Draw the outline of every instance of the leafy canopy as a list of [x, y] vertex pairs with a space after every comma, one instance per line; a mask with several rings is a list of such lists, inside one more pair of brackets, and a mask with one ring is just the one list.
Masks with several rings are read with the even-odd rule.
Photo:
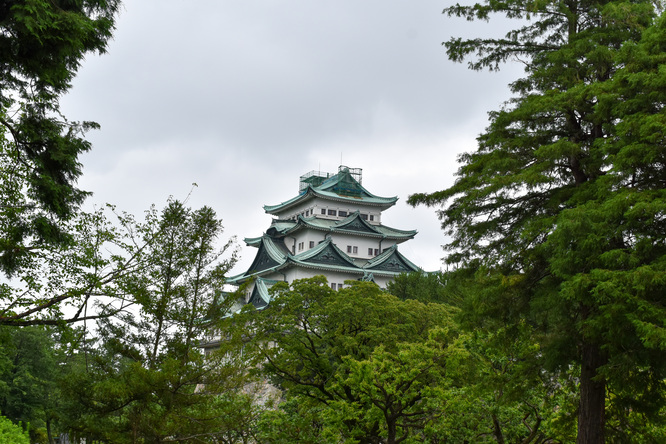
[[552, 370], [581, 365], [578, 443], [603, 442], [605, 434], [624, 432], [604, 430], [605, 404], [620, 423], [637, 409], [657, 420], [664, 401], [664, 347], [659, 338], [665, 327], [661, 296], [666, 289], [664, 236], [665, 230], [663, 108], [663, 70], [659, 65], [663, 52], [663, 20], [658, 18], [661, 6], [650, 1], [542, 2], [515, 0], [500, 3], [493, 0], [468, 6], [455, 5], [444, 12], [471, 20], [488, 20], [499, 14], [521, 22], [503, 38], [451, 40], [445, 44], [450, 58], [459, 62], [473, 54], [471, 69], [496, 69], [505, 61], [518, 60], [525, 65], [526, 76], [510, 85], [515, 97], [501, 109], [490, 113], [490, 125], [478, 139], [478, 150], [461, 155], [455, 184], [441, 191], [411, 195], [409, 203], [437, 206], [444, 231], [451, 236], [448, 261], [461, 267], [478, 271], [478, 278], [497, 286], [482, 306], [495, 308], [486, 314], [516, 325], [527, 320], [539, 336], [547, 367]]
[[[443, 330], [451, 327], [452, 308], [442, 305], [426, 305], [415, 300], [402, 301], [384, 292], [373, 283], [347, 281], [347, 287], [337, 291], [331, 289], [322, 275], [310, 279], [296, 280], [290, 285], [278, 283], [271, 288], [274, 296], [269, 306], [260, 311], [251, 310], [246, 315], [233, 320], [241, 327], [236, 334], [253, 339], [246, 346], [246, 353], [256, 353], [263, 373], [284, 392], [287, 401], [296, 400], [300, 412], [322, 428], [318, 435], [323, 442], [351, 439], [361, 442], [402, 442], [409, 437], [416, 439], [433, 417], [438, 404], [425, 401], [443, 383], [445, 347], [450, 334]], [[287, 404], [291, 410], [295, 404]]]

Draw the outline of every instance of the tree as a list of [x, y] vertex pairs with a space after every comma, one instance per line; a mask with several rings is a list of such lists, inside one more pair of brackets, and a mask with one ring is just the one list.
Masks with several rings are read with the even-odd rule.
[[29, 444], [30, 440], [26, 433], [22, 430], [20, 426], [13, 424], [10, 420], [3, 416], [0, 416], [0, 439], [3, 443], [10, 444]]
[[177, 201], [170, 201], [161, 213], [153, 208], [147, 215], [145, 223], [133, 223], [131, 231], [138, 234], [144, 246], [136, 253], [143, 268], [116, 280], [115, 284], [126, 297], [134, 299], [134, 306], [121, 312], [109, 307], [116, 315], [100, 317], [94, 342], [85, 351], [85, 363], [78, 359], [79, 370], [71, 374], [65, 385], [64, 392], [71, 401], [65, 420], [73, 435], [113, 442], [161, 442], [166, 441], [199, 442], [203, 441], [224, 442], [230, 436], [248, 438], [227, 418], [252, 417], [251, 398], [239, 392], [245, 381], [243, 362], [225, 355], [223, 351], [205, 357], [200, 345], [207, 334], [227, 311], [230, 300], [222, 297], [224, 275], [234, 262], [234, 255], [228, 258], [223, 257], [230, 243], [219, 249], [215, 245], [223, 229], [213, 210], [207, 207], [193, 211]]
[[0, 401], [0, 410], [3, 415], [17, 424], [22, 424], [28, 428], [33, 441], [39, 433], [51, 437], [58, 397], [57, 381], [60, 369], [59, 362], [59, 348], [55, 343], [53, 332], [41, 327], [28, 327], [21, 329], [1, 327], [0, 332]]
[[387, 292], [397, 297], [402, 300], [411, 299], [415, 299], [425, 303], [431, 302], [440, 303], [446, 303], [450, 305], [457, 306], [460, 302], [452, 298], [453, 294], [445, 289], [447, 275], [441, 272], [421, 272], [402, 273], [387, 284]]
[[[70, 318], [64, 317], [60, 307], [68, 301], [81, 300], [110, 275], [97, 276], [78, 288], [60, 289], [57, 285], [73, 280], [82, 284], [91, 264], [74, 263], [90, 259], [90, 255], [77, 259], [70, 253], [83, 254], [71, 220], [88, 193], [78, 189], [75, 184], [82, 173], [78, 155], [90, 149], [90, 143], [84, 139], [85, 131], [99, 127], [95, 122], [69, 122], [59, 111], [59, 100], [69, 89], [82, 59], [91, 52], [104, 52], [113, 30], [120, 0], [14, 0], [0, 2], [0, 270], [7, 278], [0, 287], [0, 325], [15, 325], [52, 324], [65, 320], [73, 321], [82, 319], [86, 304], [79, 304]], [[58, 265], [63, 259], [79, 271], [85, 269], [85, 273], [77, 275]], [[50, 285], [44, 278], [44, 269], [56, 280]], [[55, 263], [58, 273], [50, 271]]]
[[[64, 245], [54, 245], [23, 257], [21, 266], [14, 271], [13, 279], [0, 283], [0, 325], [17, 327], [37, 325], [60, 326], [80, 321], [92, 320], [121, 311], [134, 301], [127, 296], [126, 289], [118, 284], [121, 279], [145, 267], [143, 250], [147, 248], [146, 239], [139, 239], [130, 217], [122, 214], [116, 214], [115, 221], [108, 214], [109, 207], [86, 213], [82, 212], [64, 225], [70, 240]], [[93, 311], [93, 303], [107, 305], [107, 310]]]
[[68, 122], [59, 112], [59, 98], [68, 91], [81, 61], [90, 52], [104, 52], [114, 27], [115, 16], [120, 4], [120, 0], [13, 0], [0, 3], [0, 212], [2, 235], [0, 245], [0, 270], [9, 276], [22, 266], [25, 257], [48, 245], [65, 245], [70, 239], [59, 222], [72, 216], [87, 194], [74, 186], [82, 171], [78, 156], [91, 148], [83, 136], [86, 131], [98, 127], [94, 122]]
[[[662, 346], [649, 341], [663, 331], [663, 311], [659, 295], [664, 294], [664, 232], [663, 127], [663, 98], [642, 89], [636, 79], [645, 75], [630, 52], [656, 21], [655, 5], [646, 1], [558, 2], [511, 1], [449, 7], [444, 12], [471, 20], [486, 19], [495, 13], [522, 20], [523, 26], [508, 33], [505, 39], [453, 39], [446, 44], [450, 59], [460, 61], [474, 52], [479, 57], [470, 63], [471, 69], [495, 68], [511, 58], [524, 62], [527, 76], [510, 85], [516, 96], [500, 111], [491, 112], [489, 128], [478, 139], [478, 151], [461, 155], [456, 184], [440, 192], [410, 195], [410, 204], [445, 205], [438, 213], [445, 232], [451, 236], [448, 261], [476, 272], [478, 277], [497, 286], [491, 300], [476, 301], [494, 309], [487, 314], [515, 325], [526, 321], [539, 335], [546, 366], [550, 371], [580, 365], [577, 443], [604, 443], [607, 399], [612, 405], [625, 404], [623, 409], [609, 408], [608, 413], [623, 414], [638, 409], [656, 420], [664, 399], [663, 381], [666, 374]], [[627, 387], [635, 391], [633, 401], [606, 395], [626, 392]], [[653, 79], [656, 68], [651, 59]]]
[[[337, 291], [331, 290], [323, 276], [297, 280], [290, 285], [279, 283], [272, 287], [274, 297], [269, 306], [260, 312], [252, 310], [246, 315], [233, 320], [241, 326], [239, 334], [254, 339], [246, 345], [247, 353], [256, 348], [262, 372], [285, 393], [288, 408], [293, 411], [295, 401], [298, 415], [306, 414], [313, 429], [305, 439], [323, 442], [339, 442], [340, 438], [370, 443], [396, 443], [416, 439], [435, 415], [437, 403], [427, 401], [443, 382], [445, 367], [443, 363], [448, 336], [440, 330], [450, 326], [451, 308], [440, 304], [426, 305], [415, 300], [403, 301], [385, 293], [373, 283], [347, 281], [347, 287]], [[293, 421], [288, 421], [285, 432], [294, 433]], [[286, 442], [284, 435], [278, 439], [273, 435], [272, 440]]]
[[459, 381], [457, 388], [445, 394], [448, 400], [447, 417], [438, 427], [437, 433], [441, 436], [446, 436], [455, 442], [461, 441], [499, 443], [517, 443], [526, 444], [571, 442], [575, 437], [575, 417], [570, 408], [575, 402], [575, 384], [578, 374], [574, 371], [554, 373], [545, 373], [540, 365], [539, 353], [542, 347], [536, 342], [529, 326], [524, 324], [501, 327], [477, 326], [473, 331], [462, 334], [457, 342], [461, 350], [457, 361], [449, 363], [449, 377]]
[[446, 442], [502, 443], [506, 442], [533, 443], [571, 442], [573, 421], [570, 407], [574, 391], [571, 387], [579, 374], [572, 372], [544, 373], [541, 348], [529, 325], [522, 323], [511, 325], [493, 316], [494, 306], [488, 306], [488, 300], [501, 299], [491, 293], [497, 291], [497, 283], [473, 282], [467, 269], [460, 269], [444, 273], [426, 274], [413, 273], [399, 276], [387, 288], [392, 291], [398, 290], [402, 297], [453, 304], [457, 308], [454, 319], [458, 337], [447, 348], [446, 377], [439, 391], [431, 394], [428, 401], [440, 403], [443, 414], [430, 425], [427, 436]]

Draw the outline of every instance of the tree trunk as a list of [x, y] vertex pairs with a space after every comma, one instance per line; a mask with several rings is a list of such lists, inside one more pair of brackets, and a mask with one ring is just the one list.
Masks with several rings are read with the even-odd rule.
[[51, 421], [52, 420], [48, 419], [46, 421], [46, 426], [48, 443], [50, 444], [54, 444], [55, 442], [52, 435]]
[[493, 428], [493, 434], [498, 444], [504, 444], [505, 442], [502, 431], [502, 428], [500, 423], [496, 415], [492, 413], [491, 418], [492, 416]]
[[604, 444], [605, 411], [605, 380], [598, 378], [594, 379], [598, 374], [598, 369], [606, 363], [606, 359], [599, 346], [595, 344], [584, 343], [582, 347], [582, 358], [580, 384], [580, 396], [578, 420], [578, 434], [576, 444]]
[[387, 416], [387, 438], [386, 443], [389, 444], [394, 444], [396, 443], [397, 433], [397, 427], [395, 419], [389, 419]]

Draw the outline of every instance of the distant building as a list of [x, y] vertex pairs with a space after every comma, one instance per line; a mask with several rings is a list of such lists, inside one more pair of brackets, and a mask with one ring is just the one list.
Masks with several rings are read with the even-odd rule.
[[251, 303], [261, 310], [271, 302], [268, 290], [277, 281], [291, 282], [295, 280], [320, 275], [325, 275], [333, 289], [342, 289], [346, 280], [360, 280], [373, 281], [384, 288], [397, 274], [421, 270], [398, 251], [398, 245], [416, 236], [416, 230], [404, 231], [382, 225], [382, 212], [396, 204], [397, 197], [380, 197], [370, 193], [362, 185], [362, 169], [340, 166], [336, 174], [313, 171], [299, 178], [299, 195], [280, 204], [264, 206], [265, 211], [275, 217], [267, 231], [260, 237], [244, 239], [247, 245], [257, 248], [256, 257], [246, 272], [228, 279], [228, 284], [239, 285], [249, 282], [245, 303]]

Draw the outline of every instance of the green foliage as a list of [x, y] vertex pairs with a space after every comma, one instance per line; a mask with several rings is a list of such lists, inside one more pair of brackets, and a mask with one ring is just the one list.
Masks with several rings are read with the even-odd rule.
[[70, 402], [62, 420], [73, 435], [119, 443], [141, 441], [158, 442], [167, 438], [190, 441], [198, 437], [222, 440], [247, 433], [238, 418], [252, 418], [251, 398], [239, 392], [245, 382], [243, 362], [225, 358], [223, 351], [205, 357], [200, 346], [230, 304], [222, 298], [223, 277], [235, 258], [222, 258], [230, 244], [218, 249], [216, 243], [223, 226], [209, 207], [193, 211], [177, 201], [170, 201], [163, 211], [151, 210], [142, 224], [127, 216], [123, 217], [128, 231], [140, 239], [130, 251], [142, 267], [114, 280], [115, 295], [120, 294], [133, 304], [121, 310], [113, 305], [101, 308], [114, 316], [101, 316], [95, 338], [72, 363], [73, 372], [65, 379], [63, 390]]
[[257, 425], [258, 434], [258, 442], [281, 444], [301, 443], [306, 444], [338, 444], [337, 436], [330, 436], [329, 432], [324, 430], [322, 419], [327, 408], [306, 398], [293, 396], [280, 403], [279, 409], [270, 409], [262, 412]]
[[52, 332], [36, 327], [29, 327], [22, 329], [2, 327], [0, 331], [0, 409], [6, 417], [16, 423], [29, 424], [31, 435], [48, 429], [55, 417], [58, 395], [57, 381], [58, 377], [58, 352]]
[[[445, 326], [450, 327], [452, 309], [442, 304], [426, 305], [415, 300], [402, 301], [383, 292], [373, 283], [347, 281], [349, 287], [338, 291], [332, 291], [322, 276], [309, 279], [295, 281], [289, 286], [278, 282], [272, 289], [274, 298], [265, 310], [251, 312], [235, 321], [251, 329], [254, 341], [246, 345], [248, 352], [254, 347], [263, 363], [261, 369], [279, 387], [284, 390], [287, 400], [299, 400], [287, 405], [312, 415], [306, 422], [313, 425], [307, 435], [323, 437], [323, 441], [372, 442], [399, 442], [409, 437], [415, 438], [434, 417], [436, 406], [423, 401], [427, 391], [434, 391], [442, 380], [445, 371], [442, 362], [448, 337], [454, 333], [435, 335]], [[277, 415], [277, 420], [285, 421], [284, 416]], [[284, 432], [294, 431], [293, 425]], [[239, 334], [249, 334], [242, 328]]]
[[413, 299], [426, 303], [430, 302], [437, 303], [443, 303], [455, 306], [459, 306], [460, 302], [455, 295], [445, 290], [447, 276], [441, 272], [414, 272], [401, 274], [387, 284], [387, 292], [397, 297], [402, 300]]
[[71, 241], [66, 229], [58, 223], [72, 216], [87, 194], [76, 188], [75, 184], [81, 173], [78, 155], [90, 149], [90, 143], [82, 137], [85, 132], [98, 126], [92, 122], [69, 122], [59, 114], [59, 97], [67, 92], [82, 59], [90, 52], [103, 52], [113, 29], [115, 16], [120, 4], [120, 0], [86, 0], [73, 2], [66, 0], [21, 0], [1, 3], [0, 11], [0, 120], [0, 215], [3, 221], [0, 248], [0, 271], [12, 276], [22, 265], [25, 257], [48, 245], [65, 245]]
[[13, 424], [10, 420], [3, 416], [0, 416], [0, 441], [7, 444], [30, 444], [30, 440], [26, 432], [24, 432], [20, 426]]
[[139, 253], [144, 246], [132, 231], [125, 216], [119, 215], [115, 223], [106, 209], [99, 209], [92, 213], [80, 213], [66, 225], [71, 241], [68, 245], [52, 246], [34, 254], [22, 257], [20, 266], [15, 272], [15, 280], [0, 284], [0, 325], [13, 326], [48, 325], [54, 326], [95, 318], [100, 314], [92, 310], [93, 302], [104, 305], [112, 304], [105, 312], [112, 313], [116, 309], [122, 309], [125, 290], [120, 287], [119, 278], [145, 266]]
[[[115, 17], [120, 4], [119, 0], [19, 0], [2, 2], [0, 6], [0, 157], [0, 272], [10, 278], [0, 285], [0, 325], [54, 324], [82, 319], [81, 311], [92, 290], [111, 276], [94, 265], [88, 248], [97, 237], [90, 239], [77, 236], [83, 233], [72, 220], [87, 194], [75, 186], [82, 172], [78, 155], [90, 149], [90, 143], [84, 139], [84, 133], [99, 126], [93, 122], [69, 122], [60, 114], [59, 100], [69, 89], [80, 63], [87, 54], [104, 51], [113, 30]], [[76, 304], [71, 319], [63, 315], [62, 308], [68, 301]], [[92, 224], [88, 229], [101, 228], [92, 221], [81, 217], [78, 222]]]
[[[604, 438], [604, 399], [609, 422], [624, 421], [639, 411], [656, 421], [663, 421], [665, 367], [663, 353], [664, 314], [660, 295], [665, 293], [664, 205], [663, 70], [663, 24], [652, 2], [607, 1], [594, 3], [493, 1], [481, 4], [449, 7], [445, 12], [472, 20], [500, 14], [525, 20], [504, 39], [453, 39], [446, 44], [451, 59], [459, 61], [471, 54], [478, 55], [470, 67], [496, 69], [500, 63], [516, 57], [525, 63], [527, 76], [511, 84], [516, 96], [501, 110], [490, 113], [490, 126], [480, 137], [477, 152], [463, 154], [456, 184], [443, 191], [410, 196], [411, 204], [445, 205], [439, 212], [444, 231], [451, 236], [449, 261], [469, 270], [477, 270], [475, 285], [485, 288], [467, 309], [515, 326], [525, 322], [533, 328], [547, 369], [560, 373], [580, 364], [579, 442], [601, 442]], [[621, 440], [627, 429], [618, 428], [605, 434]]]
[[[250, 310], [243, 316], [228, 320], [238, 324], [237, 336], [246, 337], [245, 354], [257, 353], [260, 371], [283, 391], [283, 401], [276, 410], [261, 413], [258, 435], [260, 442], [358, 442], [381, 443], [410, 442], [519, 442], [523, 443], [568, 442], [575, 436], [575, 418], [569, 409], [575, 401], [575, 384], [579, 375], [575, 372], [545, 373], [540, 357], [541, 349], [529, 325], [498, 327], [494, 322], [486, 323], [473, 320], [466, 311], [443, 304], [426, 304], [413, 300], [401, 300], [378, 289], [374, 284], [349, 281], [349, 287], [336, 292], [330, 289], [322, 276], [273, 286], [274, 298], [268, 307], [260, 311]], [[466, 304], [477, 288], [466, 284], [465, 276], [446, 274], [446, 294], [453, 294]], [[417, 294], [426, 294], [432, 287], [430, 281], [418, 279], [411, 288]]]

